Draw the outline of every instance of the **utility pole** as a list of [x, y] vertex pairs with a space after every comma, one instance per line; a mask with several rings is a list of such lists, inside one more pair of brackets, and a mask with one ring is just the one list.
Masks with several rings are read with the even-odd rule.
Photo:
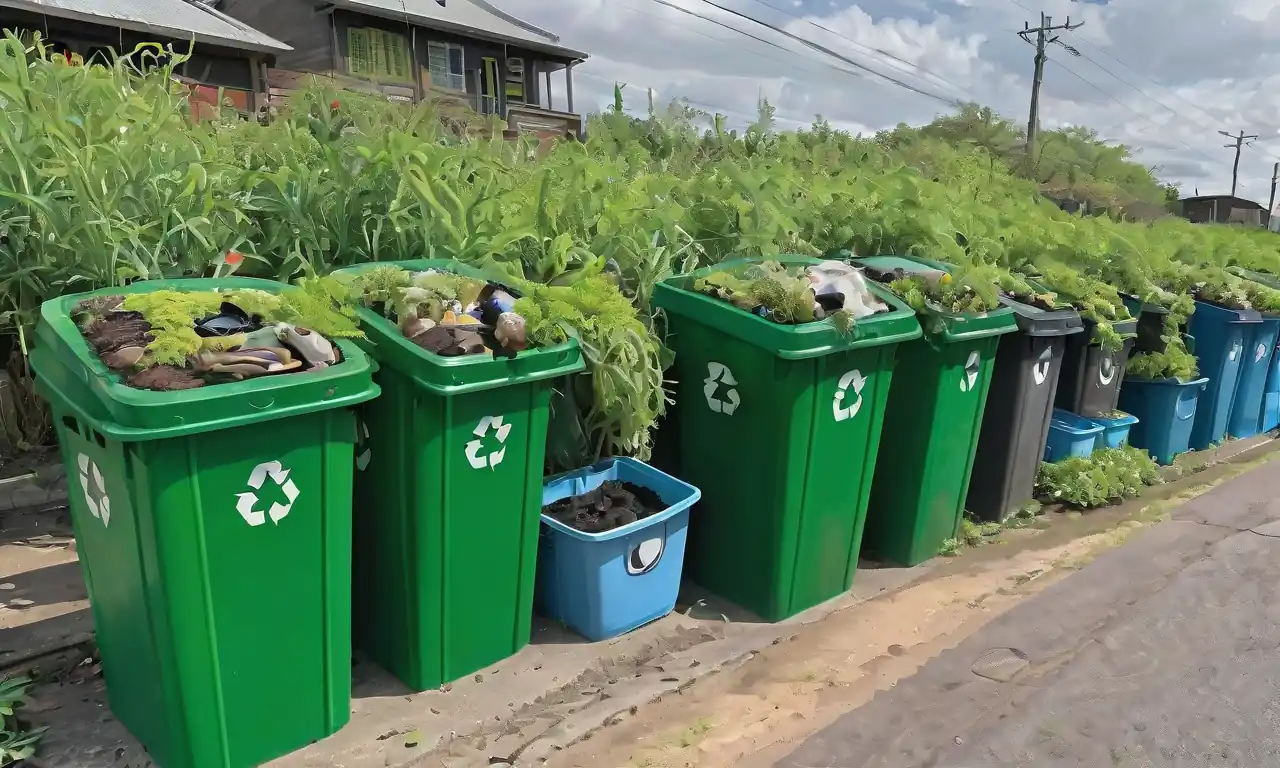
[[1277, 184], [1280, 179], [1280, 162], [1276, 162], [1273, 167], [1273, 176], [1271, 181], [1270, 198], [1267, 211], [1270, 217], [1274, 209]]
[[1069, 15], [1065, 24], [1054, 26], [1051, 17], [1042, 12], [1040, 25], [1033, 29], [1024, 21], [1024, 30], [1016, 32], [1022, 39], [1036, 48], [1034, 63], [1034, 70], [1027, 135], [1026, 153], [1029, 160], [1033, 157], [1038, 130], [1039, 108], [1039, 93], [1043, 80], [1044, 66], [1047, 59], [1047, 47], [1052, 44], [1058, 44], [1074, 56], [1081, 56], [1080, 52], [1072, 46], [1061, 42], [1060, 37], [1052, 33], [1059, 31], [1070, 31], [1083, 26], [1084, 22], [1072, 24]]
[[1245, 135], [1242, 129], [1238, 136], [1219, 130], [1220, 134], [1233, 139], [1233, 143], [1223, 145], [1225, 148], [1235, 148], [1235, 157], [1233, 167], [1233, 178], [1232, 183], [1231, 196], [1235, 197], [1237, 188], [1238, 174], [1238, 169], [1241, 152], [1242, 147], [1252, 145], [1254, 139], [1260, 138], [1256, 135]]

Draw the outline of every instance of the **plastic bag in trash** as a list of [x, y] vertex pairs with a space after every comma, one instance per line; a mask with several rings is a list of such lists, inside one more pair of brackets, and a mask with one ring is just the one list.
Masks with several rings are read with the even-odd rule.
[[858, 269], [839, 261], [827, 260], [806, 269], [818, 304], [828, 313], [844, 310], [849, 312], [857, 319], [880, 312], [888, 311], [889, 307], [869, 291], [864, 277]]

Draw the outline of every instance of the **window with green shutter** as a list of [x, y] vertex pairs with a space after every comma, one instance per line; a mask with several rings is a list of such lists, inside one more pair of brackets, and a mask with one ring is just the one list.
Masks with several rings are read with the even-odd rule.
[[412, 59], [409, 43], [406, 36], [373, 28], [348, 28], [348, 49], [349, 73], [383, 82], [412, 82]]

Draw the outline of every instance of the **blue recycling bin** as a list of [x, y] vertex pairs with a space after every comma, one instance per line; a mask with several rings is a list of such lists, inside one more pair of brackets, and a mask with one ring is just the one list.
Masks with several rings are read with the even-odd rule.
[[1139, 420], [1130, 426], [1129, 443], [1133, 446], [1146, 449], [1158, 464], [1171, 465], [1175, 457], [1189, 449], [1194, 426], [1197, 420], [1198, 404], [1209, 380], [1206, 376], [1186, 383], [1177, 379], [1139, 379], [1127, 377], [1122, 387], [1119, 401], [1120, 409]]
[[1133, 425], [1138, 424], [1138, 419], [1131, 414], [1121, 413], [1114, 417], [1101, 417], [1089, 419], [1095, 424], [1101, 428], [1102, 432], [1098, 435], [1095, 450], [1106, 448], [1119, 448], [1127, 444]]
[[1086, 458], [1093, 453], [1098, 436], [1102, 434], [1103, 427], [1088, 419], [1061, 409], [1053, 409], [1045, 446], [1042, 456], [1043, 461], [1053, 463], [1072, 457]]
[[1262, 431], [1265, 391], [1280, 330], [1280, 317], [1265, 316], [1259, 323], [1252, 325], [1246, 341], [1239, 376], [1228, 425], [1228, 435], [1237, 438], [1251, 437]]
[[1269, 367], [1264, 391], [1262, 420], [1261, 427], [1262, 431], [1267, 432], [1280, 427], [1280, 354], [1273, 354], [1271, 363]]
[[[1196, 339], [1195, 346], [1200, 373], [1209, 380], [1199, 399], [1190, 444], [1191, 449], [1203, 450], [1220, 441], [1226, 436], [1230, 415], [1245, 356], [1246, 341], [1252, 337], [1255, 328], [1263, 319], [1258, 311], [1226, 309], [1201, 301], [1195, 301], [1195, 311], [1189, 322], [1189, 333]], [[1141, 415], [1127, 408], [1121, 408], [1141, 418]]]
[[600, 533], [585, 533], [543, 514], [536, 573], [535, 598], [539, 613], [565, 624], [593, 642], [618, 636], [664, 616], [675, 608], [680, 588], [690, 509], [701, 498], [701, 490], [633, 458], [620, 457], [549, 479], [544, 486], [542, 500], [544, 505], [591, 491], [612, 480], [628, 482], [654, 492], [666, 508], [649, 517]]

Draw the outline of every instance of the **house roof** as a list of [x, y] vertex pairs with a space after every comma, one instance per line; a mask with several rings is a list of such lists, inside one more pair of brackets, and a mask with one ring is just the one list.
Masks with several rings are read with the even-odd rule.
[[1220, 201], [1230, 201], [1238, 207], [1265, 209], [1265, 207], [1254, 201], [1229, 195], [1204, 195], [1181, 198], [1179, 202], [1183, 204], [1201, 202]]
[[485, 0], [447, 0], [444, 8], [434, 0], [333, 0], [333, 5], [386, 18], [403, 20], [407, 18], [415, 24], [486, 40], [510, 44], [567, 58], [585, 60], [588, 54], [559, 45], [558, 36], [504, 12]]
[[181, 0], [0, 0], [0, 8], [10, 8], [42, 14], [52, 17], [108, 26], [146, 33], [152, 33], [179, 40], [190, 40], [250, 51], [273, 52], [292, 50], [289, 46], [213, 9]]

